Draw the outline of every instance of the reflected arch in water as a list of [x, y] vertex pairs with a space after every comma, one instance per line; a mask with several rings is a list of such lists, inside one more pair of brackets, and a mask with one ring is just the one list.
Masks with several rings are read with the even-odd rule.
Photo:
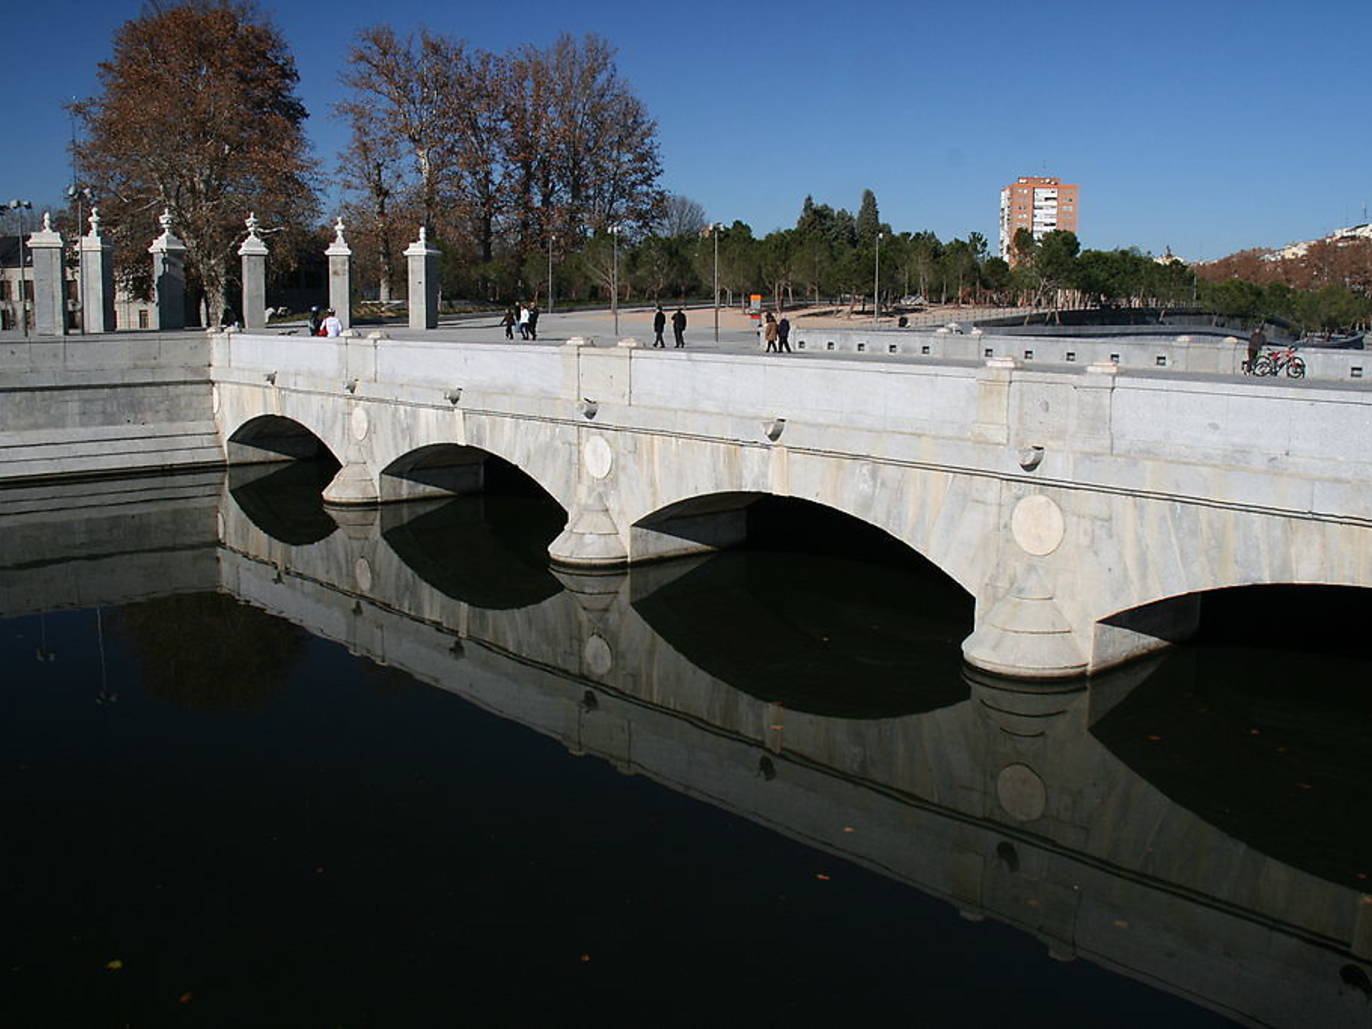
[[1177, 804], [1262, 853], [1335, 883], [1364, 889], [1372, 872], [1372, 829], [1358, 813], [1372, 808], [1372, 778], [1365, 746], [1366, 726], [1372, 723], [1372, 663], [1365, 646], [1365, 626], [1372, 615], [1372, 590], [1313, 586], [1270, 586], [1220, 590], [1199, 596], [1200, 615], [1194, 640], [1169, 652], [1146, 681], [1094, 723], [1091, 732], [1115, 757]]
[[337, 529], [337, 524], [323, 506], [322, 492], [337, 471], [338, 465], [327, 453], [323, 457], [313, 460], [274, 464], [235, 465], [228, 470], [227, 483], [230, 496], [252, 523], [274, 540], [294, 546], [309, 545], [325, 539]]
[[632, 603], [639, 615], [670, 645], [693, 664], [745, 693], [792, 709], [834, 717], [885, 718], [934, 710], [966, 700], [969, 690], [961, 675], [961, 642], [971, 628], [972, 598], [955, 582], [898, 540], [844, 513], [809, 502], [761, 495], [736, 493], [699, 498], [693, 504], [677, 504], [643, 523], [650, 529], [666, 526], [707, 536], [709, 519], [722, 517], [729, 530], [714, 532], [716, 541], [731, 536], [737, 547], [710, 555], [630, 571]]
[[381, 511], [381, 534], [389, 546], [416, 575], [448, 597], [486, 610], [511, 610], [535, 605], [562, 591], [562, 584], [548, 569], [547, 546], [566, 522], [565, 510], [530, 477], [505, 460], [475, 448], [440, 445], [421, 449], [393, 464], [382, 477], [383, 491], [387, 480], [434, 484], [462, 479], [475, 490], [452, 498], [384, 505]]

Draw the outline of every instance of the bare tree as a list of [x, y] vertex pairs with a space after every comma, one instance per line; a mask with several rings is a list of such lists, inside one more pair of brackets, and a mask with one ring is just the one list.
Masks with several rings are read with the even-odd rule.
[[705, 230], [707, 221], [704, 208], [697, 202], [681, 194], [667, 194], [663, 206], [663, 212], [655, 227], [656, 234], [669, 238], [686, 237], [697, 237]]
[[318, 215], [303, 126], [307, 113], [294, 91], [298, 80], [295, 64], [278, 32], [244, 4], [191, 0], [173, 7], [153, 6], [147, 14], [125, 23], [115, 34], [113, 57], [99, 66], [100, 95], [71, 105], [86, 133], [75, 149], [79, 174], [97, 191], [100, 209], [120, 246], [125, 284], [147, 275], [146, 247], [157, 233], [156, 219], [164, 207], [170, 210], [187, 249], [188, 275], [203, 288], [208, 317], [216, 324], [222, 314], [228, 259], [243, 234], [243, 219], [252, 210], [266, 226], [303, 228]]
[[[422, 214], [423, 224], [436, 233], [441, 193], [458, 164], [458, 146], [451, 120], [461, 93], [459, 82], [465, 51], [463, 43], [422, 30], [417, 37], [399, 38], [389, 26], [379, 26], [362, 31], [350, 53], [342, 82], [352, 90], [354, 98], [339, 105], [340, 112], [351, 119], [354, 133], [352, 148], [377, 151], [402, 144], [413, 163], [410, 186]], [[359, 134], [367, 139], [359, 143]]]
[[403, 157], [395, 137], [371, 131], [378, 118], [374, 105], [360, 100], [338, 105], [339, 113], [349, 118], [353, 128], [350, 144], [341, 163], [340, 181], [346, 190], [360, 198], [356, 202], [345, 205], [345, 213], [358, 261], [358, 275], [374, 274], [378, 287], [378, 298], [384, 302], [391, 301], [399, 251], [403, 248], [406, 226], [402, 224], [405, 203]]

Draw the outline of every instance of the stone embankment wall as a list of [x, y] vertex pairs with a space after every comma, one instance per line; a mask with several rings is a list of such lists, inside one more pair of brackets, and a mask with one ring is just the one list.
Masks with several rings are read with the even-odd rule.
[[163, 470], [223, 464], [223, 453], [215, 426], [209, 377], [210, 344], [204, 333], [150, 333], [136, 336], [12, 340], [0, 345], [0, 482]]

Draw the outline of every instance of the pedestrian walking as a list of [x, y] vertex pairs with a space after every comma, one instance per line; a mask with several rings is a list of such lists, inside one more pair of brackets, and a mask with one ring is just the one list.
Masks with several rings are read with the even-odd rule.
[[321, 335], [321, 328], [323, 321], [323, 316], [318, 306], [312, 306], [310, 310], [309, 321], [309, 335], [313, 337]]
[[537, 324], [540, 312], [537, 304], [535, 300], [529, 308], [529, 312], [527, 329], [530, 339], [537, 340]]
[[767, 312], [765, 316], [763, 332], [765, 343], [765, 352], [776, 352], [778, 349], [777, 343], [778, 335], [778, 327], [772, 312]]
[[504, 328], [506, 340], [513, 340], [514, 327], [517, 321], [517, 315], [513, 306], [507, 306], [501, 320], [501, 324]]
[[333, 309], [329, 309], [322, 323], [321, 330], [321, 335], [332, 338], [341, 337], [343, 329], [341, 321], [336, 315], [336, 313]]
[[777, 349], [778, 353], [784, 352], [788, 353], [792, 352], [789, 342], [789, 337], [791, 325], [788, 318], [783, 313], [777, 325]]
[[529, 308], [522, 302], [519, 307], [518, 322], [518, 326], [521, 339], [528, 341], [528, 334]]
[[666, 323], [666, 316], [660, 304], [657, 306], [653, 321], [654, 339], [653, 348], [665, 348], [665, 344], [663, 336]]
[[671, 318], [675, 340], [675, 348], [685, 348], [684, 332], [687, 324], [687, 318], [683, 309], [679, 306]]

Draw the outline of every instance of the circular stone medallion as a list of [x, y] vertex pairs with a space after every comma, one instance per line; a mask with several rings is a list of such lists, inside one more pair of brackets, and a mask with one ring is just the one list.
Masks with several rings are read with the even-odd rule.
[[999, 773], [996, 783], [997, 796], [1002, 808], [1012, 817], [1023, 822], [1035, 821], [1043, 815], [1046, 805], [1046, 789], [1042, 778], [1025, 764], [1015, 764], [1006, 767]]
[[1040, 494], [1023, 497], [1016, 505], [1011, 515], [1011, 530], [1016, 543], [1026, 552], [1032, 555], [1041, 556], [1049, 554], [1056, 550], [1064, 538], [1065, 528], [1064, 518], [1060, 508], [1051, 498]]
[[592, 477], [598, 480], [603, 479], [609, 474], [613, 461], [612, 451], [606, 440], [600, 436], [594, 436], [587, 440], [583, 447], [583, 461], [587, 471]]
[[369, 421], [366, 411], [361, 407], [356, 407], [352, 413], [351, 420], [351, 430], [353, 435], [356, 440], [361, 441], [366, 438], [369, 428]]

